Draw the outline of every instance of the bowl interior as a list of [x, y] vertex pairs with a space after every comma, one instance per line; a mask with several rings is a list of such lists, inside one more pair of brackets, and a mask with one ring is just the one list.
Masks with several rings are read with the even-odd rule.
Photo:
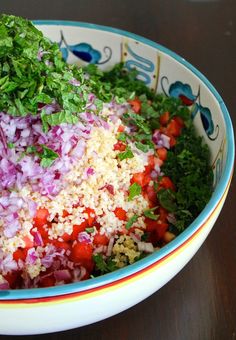
[[232, 125], [225, 105], [219, 94], [208, 80], [196, 69], [182, 58], [164, 47], [149, 40], [131, 33], [112, 28], [90, 24], [76, 22], [54, 21], [35, 21], [36, 26], [51, 40], [59, 44], [64, 58], [70, 63], [75, 63], [81, 66], [91, 63], [97, 64], [103, 70], [109, 69], [117, 63], [124, 62], [127, 69], [135, 67], [138, 71], [138, 78], [142, 80], [154, 91], [161, 92], [171, 96], [180, 97], [190, 107], [192, 118], [198, 132], [209, 146], [211, 153], [211, 163], [214, 173], [214, 193], [209, 203], [195, 221], [180, 235], [173, 241], [159, 251], [152, 254], [136, 263], [127, 267], [100, 277], [77, 283], [48, 288], [31, 289], [0, 292], [0, 299], [14, 299], [33, 298], [51, 296], [81, 291], [108, 283], [130, 275], [152, 264], [175, 249], [184, 242], [200, 227], [215, 208], [230, 182], [233, 167], [234, 153], [234, 141]]

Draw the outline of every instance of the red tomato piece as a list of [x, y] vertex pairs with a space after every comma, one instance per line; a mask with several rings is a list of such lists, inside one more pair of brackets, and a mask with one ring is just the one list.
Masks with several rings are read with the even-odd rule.
[[97, 233], [94, 237], [93, 243], [96, 245], [107, 245], [109, 241], [108, 237], [104, 234]]
[[64, 217], [64, 218], [70, 215], [68, 211], [67, 210], [63, 210], [63, 214], [62, 217]]
[[36, 211], [36, 214], [34, 218], [34, 223], [36, 227], [41, 227], [48, 223], [47, 217], [48, 219], [49, 214], [48, 210], [44, 208], [41, 208]]
[[126, 149], [126, 144], [125, 144], [121, 141], [116, 141], [118, 142], [114, 144], [113, 149], [113, 150], [118, 151], [125, 151]]
[[54, 240], [53, 243], [55, 247], [60, 248], [66, 250], [70, 250], [71, 248], [71, 244], [68, 242], [56, 240]]
[[159, 182], [159, 186], [158, 189], [162, 188], [175, 190], [175, 187], [173, 183], [169, 177], [167, 176], [163, 176]]
[[162, 222], [160, 219], [158, 222], [157, 220], [157, 225], [156, 232], [158, 239], [158, 240], [162, 239], [164, 235], [168, 228], [169, 224], [165, 222]]
[[145, 188], [144, 195], [144, 196], [149, 202], [150, 207], [153, 207], [157, 205], [157, 194], [154, 188], [154, 186], [147, 185]]
[[156, 150], [157, 154], [160, 160], [161, 159], [163, 161], [165, 161], [167, 158], [167, 149], [163, 147], [164, 148], [160, 148]]
[[141, 109], [141, 101], [137, 98], [133, 99], [135, 100], [130, 100], [128, 101], [131, 106], [133, 111], [136, 113], [140, 113]]
[[88, 224], [87, 220], [83, 222], [79, 225], [73, 225], [73, 231], [71, 235], [71, 240], [77, 240], [78, 236], [79, 233], [85, 231], [85, 230], [88, 226]]
[[167, 210], [162, 207], [159, 207], [158, 212], [159, 216], [159, 220], [163, 221], [161, 222], [166, 222], [168, 213]]
[[127, 220], [127, 218], [126, 211], [123, 209], [119, 207], [117, 207], [114, 211], [114, 213], [119, 220], [123, 220], [123, 221]]
[[11, 272], [10, 272], [5, 275], [4, 274], [4, 278], [8, 281], [10, 288], [14, 289], [15, 288], [16, 288], [21, 285], [22, 278], [21, 277], [21, 272], [19, 271], [13, 271]]
[[171, 118], [171, 120], [167, 126], [167, 130], [171, 136], [178, 137], [181, 133], [182, 127], [179, 123], [174, 117], [172, 120]]
[[176, 115], [173, 119], [182, 127], [186, 126], [185, 125], [184, 121], [181, 117], [177, 116]]
[[119, 125], [118, 130], [117, 131], [121, 133], [122, 132], [124, 132], [125, 128], [123, 125]]
[[27, 249], [25, 248], [18, 248], [13, 254], [13, 259], [16, 261], [20, 260], [25, 261], [27, 254]]
[[92, 226], [94, 222], [95, 218], [95, 214], [94, 210], [88, 207], [86, 209], [85, 207], [84, 213], [88, 214], [88, 216], [87, 221], [89, 226]]
[[49, 287], [54, 286], [56, 281], [54, 277], [55, 276], [50, 275], [52, 276], [48, 276], [41, 278], [40, 279], [39, 286], [42, 287]]
[[151, 179], [150, 175], [145, 174], [145, 172], [141, 173], [138, 173], [134, 174], [131, 180], [131, 184], [136, 183], [140, 185], [142, 187], [143, 187], [148, 184], [149, 184], [149, 183]]
[[92, 257], [93, 253], [93, 249], [92, 245], [85, 242], [76, 242], [73, 246], [71, 251], [70, 258], [73, 262], [78, 263], [83, 266], [88, 270], [91, 271], [93, 267], [94, 264], [93, 263]]
[[149, 241], [155, 244], [157, 242], [160, 240], [161, 240], [165, 233], [168, 228], [169, 224], [165, 222], [162, 222], [160, 219], [157, 221], [146, 218], [145, 221], [146, 226], [146, 230], [149, 234]]
[[160, 117], [159, 120], [161, 125], [166, 126], [168, 124], [170, 117], [170, 113], [168, 111], [164, 112]]
[[34, 246], [34, 242], [33, 239], [32, 241], [30, 237], [26, 236], [22, 238], [24, 239], [23, 240], [25, 244], [25, 248], [30, 248]]

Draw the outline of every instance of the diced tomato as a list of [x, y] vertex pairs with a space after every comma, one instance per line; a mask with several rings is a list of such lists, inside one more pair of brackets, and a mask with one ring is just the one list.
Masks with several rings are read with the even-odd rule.
[[36, 211], [36, 214], [34, 218], [34, 223], [36, 227], [41, 227], [46, 224], [48, 223], [47, 219], [49, 215], [49, 214], [48, 210], [44, 208], [41, 208]]
[[165, 222], [163, 222], [160, 220], [158, 221], [157, 222], [157, 226], [156, 233], [159, 240], [163, 238], [164, 235], [168, 228], [169, 224]]
[[22, 280], [21, 276], [21, 272], [17, 271], [12, 271], [3, 276], [5, 277], [4, 278], [8, 281], [10, 288], [12, 288], [13, 289], [18, 287], [19, 284], [19, 287]]
[[145, 166], [145, 174], [149, 174], [154, 168], [155, 164], [155, 157], [154, 155], [150, 155], [148, 158], [148, 164], [149, 165]]
[[167, 210], [161, 207], [159, 207], [158, 212], [159, 216], [159, 220], [163, 221], [161, 222], [166, 222], [168, 213]]
[[93, 267], [94, 264], [93, 263], [92, 257], [93, 253], [93, 249], [92, 245], [85, 242], [76, 242], [73, 246], [71, 251], [70, 258], [73, 262], [78, 263], [83, 266], [88, 270], [91, 271]]
[[171, 136], [178, 137], [181, 133], [182, 127], [177, 119], [174, 118], [172, 119], [171, 120], [167, 126], [167, 130]]
[[123, 209], [119, 207], [117, 207], [114, 211], [114, 213], [119, 220], [123, 220], [123, 221], [127, 220], [127, 218], [126, 211]]
[[136, 113], [140, 113], [141, 109], [141, 101], [137, 98], [133, 99], [135, 100], [130, 100], [128, 101], [131, 106], [133, 111]]
[[97, 233], [94, 237], [93, 243], [96, 245], [107, 245], [109, 241], [108, 237], [104, 234]]
[[125, 128], [123, 125], [119, 125], [117, 132], [118, 131], [119, 132], [123, 132]]
[[30, 248], [34, 246], [34, 242], [30, 237], [26, 236], [22, 238], [24, 239], [23, 240], [25, 244], [25, 248]]
[[63, 214], [62, 217], [64, 217], [64, 218], [70, 215], [68, 211], [67, 210], [63, 210]]
[[167, 176], [163, 176], [159, 182], [159, 184], [158, 189], [162, 188], [175, 190], [175, 187], [173, 183], [169, 177]]
[[[149, 185], [148, 184], [145, 188], [144, 196], [149, 202], [150, 207], [153, 207], [157, 205], [157, 194], [154, 188], [154, 186]], [[146, 197], [145, 195], [146, 193]]]
[[160, 240], [161, 240], [165, 233], [168, 228], [169, 223], [163, 222], [160, 219], [157, 221], [146, 218], [145, 221], [146, 226], [146, 230], [149, 234], [149, 241], [153, 243], [154, 244]]
[[116, 141], [118, 142], [114, 144], [113, 149], [113, 150], [118, 151], [125, 151], [126, 149], [126, 144], [125, 144], [121, 141]]
[[169, 138], [170, 136], [170, 146], [171, 148], [175, 146], [176, 144], [176, 138], [174, 136], [170, 135]]
[[159, 120], [161, 125], [166, 126], [168, 124], [170, 117], [170, 113], [168, 111], [164, 112], [160, 117]]
[[24, 261], [26, 259], [27, 253], [27, 249], [25, 248], [18, 248], [13, 254], [13, 259], [16, 261], [20, 260]]
[[46, 227], [38, 227], [38, 229], [37, 227], [38, 231], [40, 234], [43, 240], [47, 239], [48, 237], [48, 231]]
[[164, 148], [160, 148], [156, 150], [157, 154], [162, 161], [165, 161], [167, 158], [167, 149], [163, 147]]
[[39, 286], [42, 287], [49, 287], [54, 286], [56, 281], [53, 275], [49, 275], [51, 276], [45, 276], [47, 277], [40, 278]]
[[67, 242], [71, 240], [72, 234], [65, 233], [61, 236], [60, 236], [62, 240], [63, 238], [63, 241]]
[[183, 128], [185, 125], [184, 121], [181, 117], [177, 116], [176, 116], [173, 118], [180, 126], [181, 127]]
[[53, 243], [54, 246], [58, 248], [60, 248], [66, 250], [70, 250], [71, 248], [71, 244], [68, 242], [56, 240], [54, 240]]
[[88, 216], [87, 221], [89, 226], [92, 226], [94, 222], [95, 218], [95, 214], [94, 210], [88, 207], [86, 209], [85, 207], [84, 213], [88, 214]]
[[136, 183], [140, 185], [142, 187], [143, 187], [148, 184], [149, 184], [149, 183], [151, 179], [150, 175], [148, 175], [144, 173], [135, 173], [132, 178], [131, 180], [131, 184]]
[[79, 233], [85, 231], [85, 227], [86, 228], [88, 227], [88, 223], [87, 220], [83, 222], [79, 225], [73, 225], [73, 231], [71, 235], [71, 240], [77, 240], [78, 236]]

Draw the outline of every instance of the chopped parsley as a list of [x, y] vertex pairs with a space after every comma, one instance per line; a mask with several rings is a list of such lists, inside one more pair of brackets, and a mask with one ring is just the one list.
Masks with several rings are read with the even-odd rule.
[[95, 263], [95, 269], [98, 273], [98, 275], [99, 275], [114, 271], [117, 269], [118, 269], [116, 265], [116, 264], [111, 257], [106, 260], [103, 258], [101, 254], [94, 254], [93, 257], [93, 259]]

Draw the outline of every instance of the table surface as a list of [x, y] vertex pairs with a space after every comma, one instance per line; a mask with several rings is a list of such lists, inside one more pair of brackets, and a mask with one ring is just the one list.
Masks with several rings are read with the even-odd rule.
[[[128, 339], [201, 340], [216, 339], [223, 340], [236, 339], [236, 245], [235, 210], [236, 184], [234, 179], [224, 207], [210, 235], [195, 256], [178, 275], [156, 293], [139, 304], [120, 314], [100, 322], [84, 327], [59, 333], [36, 336], [29, 336], [28, 339], [52, 340], [57, 339]], [[58, 19], [83, 21], [112, 26], [127, 30], [144, 36], [158, 42], [179, 54], [199, 69], [213, 84], [221, 94], [230, 112], [234, 126], [236, 122], [235, 100], [236, 78], [235, 70], [236, 58], [236, 0], [130, 0], [33, 0], [0, 0], [0, 13], [5, 13], [19, 15], [31, 19]]]

